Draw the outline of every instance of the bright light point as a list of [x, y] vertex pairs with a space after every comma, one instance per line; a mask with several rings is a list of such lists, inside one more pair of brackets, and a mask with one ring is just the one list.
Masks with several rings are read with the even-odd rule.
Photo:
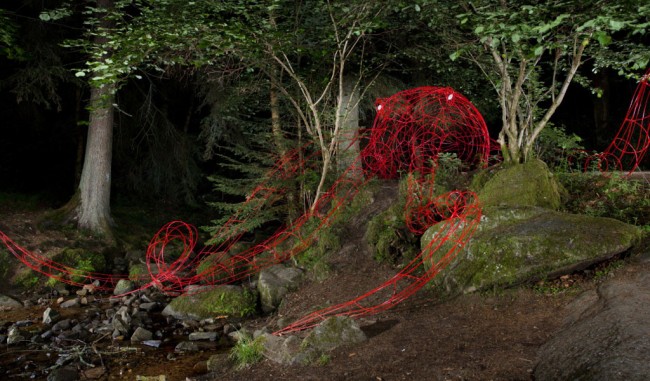
[[450, 93], [447, 98], [448, 101], [451, 101], [452, 100], [454, 95], [452, 94], [454, 93]]
[[381, 111], [381, 110], [383, 107], [380, 103], [377, 107], [377, 111]]

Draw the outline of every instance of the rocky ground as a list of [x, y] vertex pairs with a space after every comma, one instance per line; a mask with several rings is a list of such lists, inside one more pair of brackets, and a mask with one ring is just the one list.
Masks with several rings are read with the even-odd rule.
[[[239, 333], [267, 327], [273, 329], [319, 307], [347, 300], [378, 285], [397, 271], [396, 267], [372, 261], [360, 227], [350, 229], [344, 247], [328, 259], [328, 273], [325, 279], [309, 276], [296, 291], [288, 294], [275, 312], [247, 320], [218, 315], [207, 319], [178, 319], [160, 314], [171, 299], [154, 289], [119, 298], [87, 288], [47, 289], [23, 293], [7, 287], [0, 292], [20, 302], [4, 301], [0, 311], [0, 379], [95, 380], [269, 380], [518, 380], [553, 379], [558, 375], [548, 372], [548, 360], [567, 352], [573, 340], [594, 342], [594, 338], [578, 336], [590, 332], [615, 332], [615, 337], [603, 333], [595, 342], [606, 342], [609, 352], [594, 344], [594, 350], [613, 355], [599, 359], [603, 363], [650, 363], [647, 358], [619, 356], [628, 342], [635, 348], [647, 348], [647, 301], [635, 291], [647, 283], [643, 278], [650, 268], [650, 250], [641, 245], [625, 258], [615, 258], [554, 280], [521, 285], [515, 288], [475, 293], [443, 300], [431, 289], [425, 289], [396, 308], [357, 322], [368, 339], [359, 344], [340, 347], [320, 357], [311, 365], [282, 365], [267, 359], [239, 370], [227, 356]], [[46, 251], [67, 240], [65, 232], [37, 229], [35, 223], [41, 213], [11, 210], [2, 212], [0, 229], [31, 249]], [[362, 220], [384, 208], [393, 196], [388, 196], [356, 219]], [[640, 377], [642, 368], [635, 368], [620, 380]], [[580, 327], [594, 327], [591, 318], [606, 328], [600, 331]], [[580, 367], [580, 353], [572, 356]], [[615, 325], [625, 315], [624, 325]]]

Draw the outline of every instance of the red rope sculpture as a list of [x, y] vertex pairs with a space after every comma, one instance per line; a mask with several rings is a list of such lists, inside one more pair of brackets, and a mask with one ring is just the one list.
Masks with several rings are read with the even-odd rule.
[[[648, 82], [650, 79], [650, 67], [639, 82], [623, 122], [614, 138], [608, 147], [601, 153], [594, 156], [593, 160], [597, 160], [597, 166], [603, 172], [614, 170], [622, 171], [628, 168], [628, 176], [638, 168], [650, 148], [650, 91]], [[589, 159], [586, 166], [589, 167]]]
[[[370, 315], [393, 307], [418, 291], [449, 263], [468, 241], [480, 220], [481, 210], [475, 195], [470, 192], [454, 191], [436, 196], [434, 183], [439, 153], [453, 153], [470, 166], [486, 165], [492, 145], [484, 120], [476, 108], [464, 97], [450, 88], [422, 87], [401, 92], [377, 102], [377, 113], [370, 137], [358, 160], [347, 171], [357, 173], [361, 167], [366, 179], [356, 179], [344, 173], [322, 197], [314, 209], [252, 248], [231, 255], [232, 249], [245, 232], [241, 227], [247, 219], [281, 198], [287, 189], [270, 186], [271, 180], [264, 181], [252, 191], [246, 202], [250, 206], [245, 214], [232, 216], [216, 234], [221, 244], [205, 248], [193, 255], [198, 235], [195, 227], [180, 221], [173, 221], [165, 225], [152, 239], [147, 249], [148, 282], [141, 288], [156, 287], [171, 295], [187, 293], [187, 286], [195, 283], [212, 284], [234, 283], [252, 276], [262, 269], [285, 261], [309, 247], [317, 238], [318, 230], [329, 225], [338, 211], [354, 198], [363, 184], [374, 176], [386, 179], [408, 174], [405, 218], [410, 229], [419, 235], [434, 223], [442, 223], [441, 233], [413, 260], [397, 274], [376, 288], [350, 301], [311, 313], [275, 334], [283, 334], [310, 328], [329, 316], [344, 315], [355, 317]], [[648, 149], [647, 83], [650, 70], [640, 83], [625, 121], [612, 145], [603, 154], [603, 161], [609, 163], [614, 156], [617, 166], [631, 159], [634, 169], [638, 166]], [[82, 282], [72, 281], [72, 276], [101, 281], [101, 288], [111, 289], [117, 281], [127, 277], [85, 272], [55, 263], [16, 244], [0, 231], [0, 240], [18, 259], [33, 270], [74, 286], [83, 286]], [[310, 160], [303, 158], [302, 150], [295, 150], [280, 159], [266, 179], [287, 179], [296, 174]], [[453, 236], [457, 243], [427, 269], [422, 265]], [[212, 265], [197, 273], [199, 262], [211, 257]], [[168, 265], [165, 260], [166, 251], [181, 254]], [[302, 229], [308, 221], [317, 226], [313, 229]]]

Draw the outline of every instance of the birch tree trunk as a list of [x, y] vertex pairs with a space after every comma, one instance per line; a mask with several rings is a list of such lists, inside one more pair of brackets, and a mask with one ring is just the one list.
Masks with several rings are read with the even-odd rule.
[[337, 146], [337, 168], [340, 174], [350, 169], [346, 174], [347, 178], [358, 180], [363, 179], [363, 171], [361, 165], [358, 161], [360, 154], [360, 149], [358, 137], [359, 131], [359, 91], [356, 79], [346, 75], [343, 82], [343, 92], [340, 100], [341, 122], [341, 128]]

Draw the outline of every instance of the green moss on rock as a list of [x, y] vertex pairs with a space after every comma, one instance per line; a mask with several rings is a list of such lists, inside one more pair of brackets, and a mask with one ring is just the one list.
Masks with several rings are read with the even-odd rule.
[[[63, 251], [53, 256], [52, 261], [61, 264], [70, 268], [70, 279], [74, 282], [82, 282], [86, 279], [85, 274], [92, 272], [104, 272], [106, 269], [106, 260], [103, 254], [94, 252], [81, 248], [65, 248]], [[66, 274], [58, 274], [63, 276]]]
[[367, 337], [354, 320], [347, 316], [335, 316], [327, 319], [313, 329], [313, 331], [305, 338], [301, 344], [302, 352], [305, 356], [306, 362], [314, 362], [324, 354], [342, 346], [357, 344], [367, 340]]
[[[466, 245], [450, 263], [432, 282], [451, 295], [494, 287], [514, 285], [571, 272], [612, 257], [631, 248], [642, 235], [638, 228], [612, 219], [562, 213], [534, 207], [488, 208], [477, 229]], [[445, 253], [449, 251], [460, 231], [458, 231], [426, 260], [428, 265], [438, 262]], [[428, 229], [421, 239], [422, 248], [427, 247], [430, 241], [444, 232], [439, 231], [447, 225], [440, 223]]]
[[479, 200], [484, 207], [506, 206], [537, 206], [557, 210], [561, 205], [562, 195], [567, 193], [547, 167], [545, 163], [539, 160], [531, 160], [525, 163], [505, 167], [497, 172], [493, 177], [486, 181], [482, 188], [478, 191]]
[[130, 265], [129, 270], [129, 280], [130, 280], [138, 284], [141, 284], [148, 280], [149, 276], [147, 266], [141, 263]]
[[170, 315], [180, 319], [189, 318], [198, 320], [223, 315], [240, 318], [252, 315], [257, 311], [257, 306], [258, 296], [256, 292], [238, 286], [230, 285], [222, 285], [211, 287], [202, 287], [192, 290], [190, 294], [180, 296], [172, 300], [163, 312], [163, 315]]

